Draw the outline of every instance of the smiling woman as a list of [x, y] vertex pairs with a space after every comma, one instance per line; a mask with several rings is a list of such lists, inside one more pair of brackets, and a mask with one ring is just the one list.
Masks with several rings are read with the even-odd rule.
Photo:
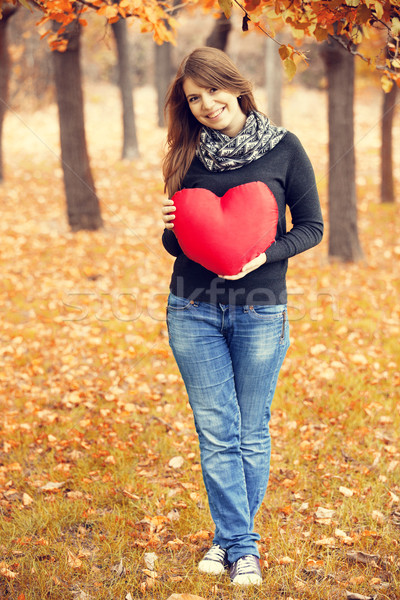
[[230, 137], [237, 135], [244, 125], [246, 121], [246, 116], [243, 112], [239, 104], [238, 95], [230, 91], [200, 86], [189, 77], [183, 84], [183, 89], [189, 104], [190, 109], [192, 113], [201, 124], [213, 128]]
[[[224, 52], [211, 48], [199, 48], [184, 59], [167, 95], [168, 151], [163, 164], [165, 183], [170, 198], [165, 199], [162, 210], [164, 224], [163, 245], [176, 259], [171, 280], [167, 311], [169, 342], [186, 387], [199, 439], [202, 471], [215, 528], [213, 545], [197, 566], [201, 572], [219, 575], [228, 567], [233, 585], [260, 585], [262, 580], [257, 543], [261, 536], [254, 530], [254, 520], [263, 500], [268, 482], [271, 445], [269, 430], [270, 411], [280, 369], [289, 345], [286, 281], [288, 258], [317, 244], [321, 240], [323, 226], [313, 169], [298, 139], [285, 129], [274, 126], [256, 107], [249, 82], [240, 73]], [[291, 210], [293, 229], [286, 230], [286, 206]]]
[[183, 85], [190, 80], [196, 87], [196, 91], [208, 91], [209, 95], [218, 94], [226, 94], [233, 95], [232, 100], [245, 117], [257, 109], [253, 96], [251, 83], [243, 76], [225, 53], [219, 50], [205, 47], [197, 49], [184, 59], [179, 68], [175, 79], [167, 94], [166, 107], [168, 114], [168, 128], [167, 141], [169, 149], [163, 163], [163, 169], [166, 188], [170, 197], [180, 188], [182, 180], [194, 157], [203, 124], [198, 119], [191, 109], [193, 104], [198, 104], [195, 92], [194, 96], [195, 100], [188, 101]]

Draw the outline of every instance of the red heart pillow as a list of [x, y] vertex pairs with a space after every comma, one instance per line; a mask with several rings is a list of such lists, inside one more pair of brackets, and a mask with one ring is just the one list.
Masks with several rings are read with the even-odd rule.
[[275, 240], [278, 218], [278, 208], [274, 195], [266, 184], [258, 181], [241, 185], [230, 189], [220, 198], [210, 191], [202, 188], [189, 188], [176, 192], [172, 198], [176, 206], [174, 230], [183, 252], [191, 259], [217, 274], [224, 275], [234, 275], [240, 272], [244, 265], [267, 249]]

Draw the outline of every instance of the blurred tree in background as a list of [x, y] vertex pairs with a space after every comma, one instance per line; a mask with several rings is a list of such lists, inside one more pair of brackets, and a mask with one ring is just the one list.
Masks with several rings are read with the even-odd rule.
[[[85, 130], [83, 96], [80, 62], [80, 47], [81, 25], [76, 22], [72, 22], [63, 30], [62, 39], [67, 42], [62, 52], [59, 45], [53, 52], [54, 71], [60, 127], [61, 155], [67, 203], [68, 221], [72, 231], [77, 231], [81, 229], [95, 230], [102, 226], [102, 220], [100, 212], [100, 204], [96, 194], [94, 182], [90, 167], [86, 141]], [[54, 30], [59, 27], [54, 22]]]
[[207, 46], [214, 47], [223, 51], [226, 51], [228, 40], [228, 36], [232, 29], [232, 24], [230, 20], [226, 17], [224, 13], [219, 13], [216, 17], [214, 25], [210, 33], [206, 39], [205, 44]]
[[4, 6], [2, 18], [0, 21], [0, 183], [3, 179], [3, 168], [2, 135], [4, 118], [8, 105], [10, 66], [10, 60], [7, 36], [7, 28], [9, 20], [15, 13], [18, 7], [9, 5]]
[[381, 127], [382, 131], [381, 156], [381, 200], [385, 203], [391, 203], [395, 202], [394, 180], [393, 173], [393, 122], [396, 106], [397, 90], [397, 86], [392, 86], [391, 91], [383, 93], [382, 112], [382, 123]]
[[329, 234], [329, 256], [347, 261], [355, 261], [363, 257], [358, 234], [355, 153], [354, 140], [354, 79], [355, 73], [354, 56], [339, 45], [330, 41], [323, 44], [322, 53], [326, 67], [328, 86], [329, 157], [329, 167], [328, 200], [330, 229]]
[[118, 82], [121, 94], [123, 119], [123, 138], [122, 159], [136, 159], [139, 155], [139, 151], [134, 113], [133, 94], [133, 87], [131, 69], [131, 56], [127, 31], [127, 24], [125, 19], [120, 19], [113, 23], [112, 27], [116, 43], [118, 59]]

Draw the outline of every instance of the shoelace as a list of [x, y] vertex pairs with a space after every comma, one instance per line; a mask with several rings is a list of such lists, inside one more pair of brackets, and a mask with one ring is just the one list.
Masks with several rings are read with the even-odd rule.
[[224, 560], [225, 556], [225, 550], [219, 546], [214, 544], [206, 554], [205, 558], [212, 560], [221, 561], [221, 562]]
[[254, 574], [255, 570], [254, 559], [252, 556], [246, 556], [239, 559], [238, 558], [237, 565], [237, 575], [241, 575]]

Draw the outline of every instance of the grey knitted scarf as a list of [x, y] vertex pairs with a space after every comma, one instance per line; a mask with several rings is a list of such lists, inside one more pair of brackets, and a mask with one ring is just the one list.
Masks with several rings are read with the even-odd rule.
[[201, 131], [199, 144], [195, 154], [209, 171], [221, 171], [237, 169], [261, 157], [274, 148], [287, 132], [284, 128], [272, 125], [267, 117], [257, 111], [252, 111], [247, 118], [244, 128], [236, 136], [232, 138], [216, 130], [204, 126]]

